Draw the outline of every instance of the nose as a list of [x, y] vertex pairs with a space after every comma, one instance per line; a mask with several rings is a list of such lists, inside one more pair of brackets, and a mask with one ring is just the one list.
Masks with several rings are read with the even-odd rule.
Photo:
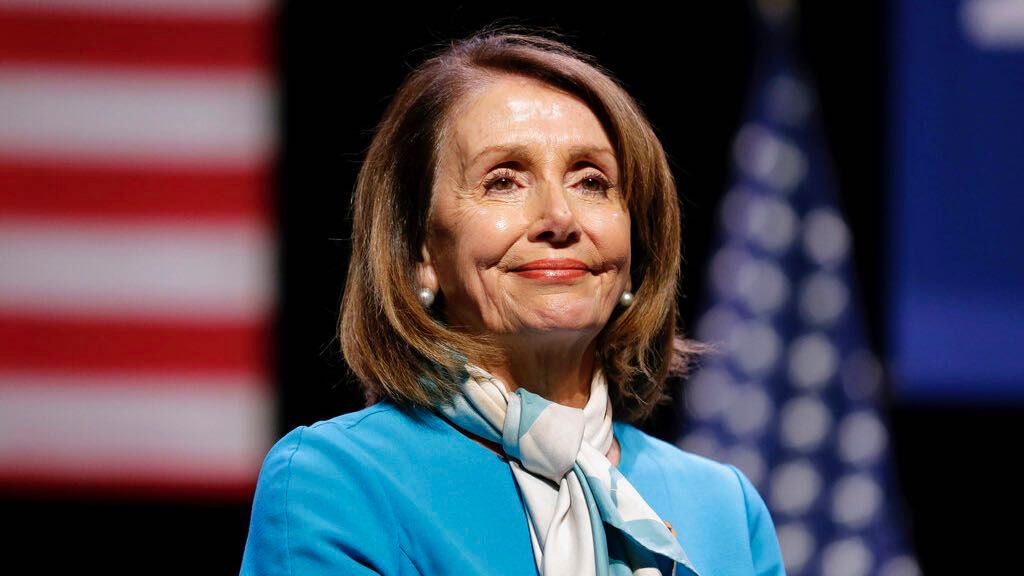
[[581, 233], [580, 226], [577, 216], [577, 208], [570, 197], [570, 193], [560, 186], [551, 184], [547, 185], [536, 186], [531, 209], [535, 216], [529, 231], [529, 241], [548, 242], [555, 244], [570, 244], [578, 241]]

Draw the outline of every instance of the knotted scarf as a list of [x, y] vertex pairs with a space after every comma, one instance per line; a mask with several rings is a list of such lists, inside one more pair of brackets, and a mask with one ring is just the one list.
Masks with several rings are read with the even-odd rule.
[[479, 367], [466, 362], [464, 373], [459, 376], [462, 393], [440, 409], [457, 426], [502, 445], [524, 499], [536, 563], [541, 576], [591, 575], [675, 576], [677, 561], [696, 573], [673, 533], [606, 456], [613, 443], [612, 407], [603, 371], [595, 367], [588, 401], [583, 409], [558, 404], [520, 387], [511, 394], [501, 380]]

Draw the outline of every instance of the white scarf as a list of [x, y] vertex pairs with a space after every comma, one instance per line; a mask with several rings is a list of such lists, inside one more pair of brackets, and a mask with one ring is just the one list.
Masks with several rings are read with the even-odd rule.
[[[583, 410], [552, 402], [521, 387], [511, 394], [501, 380], [479, 367], [467, 363], [460, 379], [462, 393], [440, 409], [456, 425], [503, 446], [516, 481], [525, 499], [535, 559], [541, 576], [590, 575], [675, 576], [677, 561], [696, 573], [678, 541], [668, 527], [606, 456], [613, 442], [612, 407], [602, 369], [595, 368], [589, 399]], [[659, 566], [665, 566], [672, 560], [664, 575]]]

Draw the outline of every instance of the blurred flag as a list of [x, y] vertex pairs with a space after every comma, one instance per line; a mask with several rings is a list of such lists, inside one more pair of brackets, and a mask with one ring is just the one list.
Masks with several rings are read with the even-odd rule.
[[262, 459], [275, 434], [270, 337], [275, 285], [276, 242], [271, 199], [276, 124], [272, 34], [274, 7], [262, 0], [145, 1], [117, 0], [0, 0], [0, 488], [15, 490], [185, 493], [249, 496]]
[[[721, 203], [721, 227], [709, 271], [709, 301], [697, 324], [696, 338], [718, 346], [719, 353], [708, 356], [685, 387], [681, 448], [738, 466], [754, 483], [772, 511], [788, 575], [910, 576], [919, 574], [918, 564], [906, 545], [901, 498], [895, 490], [888, 459], [887, 426], [877, 404], [882, 400], [880, 364], [866, 343], [853, 270], [850, 233], [839, 208], [813, 89], [793, 59], [787, 22], [782, 18], [765, 28], [746, 119], [733, 143], [734, 182]], [[785, 14], [762, 14], [768, 20]]]

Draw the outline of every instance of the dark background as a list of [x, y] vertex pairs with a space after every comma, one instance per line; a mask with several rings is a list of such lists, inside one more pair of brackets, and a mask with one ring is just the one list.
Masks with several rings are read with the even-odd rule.
[[[275, 328], [280, 392], [279, 436], [292, 428], [363, 407], [361, 392], [347, 378], [335, 331], [349, 248], [348, 201], [360, 160], [387, 101], [406, 73], [422, 59], [424, 46], [467, 34], [498, 17], [514, 15], [517, 23], [556, 26], [577, 47], [596, 56], [641, 103], [668, 152], [684, 202], [684, 258], [682, 315], [688, 335], [701, 303], [718, 202], [729, 180], [730, 144], [741, 122], [757, 41], [753, 14], [746, 2], [696, 3], [640, 10], [580, 3], [501, 12], [452, 3], [410, 8], [361, 6], [359, 16], [348, 7], [290, 3], [281, 10], [278, 66], [282, 74], [281, 114], [283, 143], [278, 176], [281, 235], [281, 305]], [[1015, 527], [998, 534], [988, 527], [990, 511], [1007, 509], [998, 492], [1008, 482], [998, 467], [1021, 408], [908, 404], [891, 395], [883, 409], [891, 425], [891, 453], [910, 517], [904, 519], [924, 574], [978, 573], [1010, 562]], [[799, 50], [818, 92], [843, 209], [854, 234], [854, 254], [866, 310], [870, 343], [885, 357], [883, 267], [886, 244], [883, 215], [886, 177], [887, 11], [880, 0], [839, 6], [805, 2], [800, 15]], [[67, 566], [115, 571], [162, 571], [237, 574], [248, 527], [251, 501], [225, 502], [46, 499], [21, 497], [0, 499], [0, 507], [15, 526], [14, 556], [21, 554], [40, 572]], [[673, 441], [677, 411], [667, 406], [644, 428], [653, 435]]]

